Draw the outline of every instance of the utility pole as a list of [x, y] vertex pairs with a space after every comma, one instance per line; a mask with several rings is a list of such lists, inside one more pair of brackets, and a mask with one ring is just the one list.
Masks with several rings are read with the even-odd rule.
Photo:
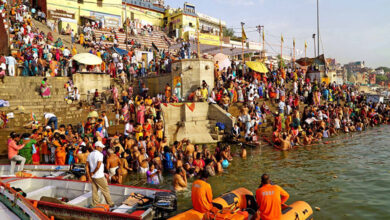
[[295, 70], [295, 54], [296, 56], [295, 52], [296, 54], [295, 49], [295, 43], [296, 45], [295, 41], [295, 37], [293, 40], [293, 66]]
[[314, 57], [316, 57], [316, 39], [315, 41], [316, 34], [312, 34], [314, 35], [312, 36], [314, 41]]
[[319, 0], [317, 0], [317, 43], [318, 51], [317, 49], [318, 55], [319, 57], [320, 49], [320, 42], [319, 38], [320, 36], [319, 29], [320, 31], [319, 24]]
[[[242, 39], [242, 59], [243, 65], [245, 63], [244, 52], [244, 37], [243, 35], [241, 41]], [[244, 27], [245, 23], [243, 22], [241, 22], [242, 30], [242, 35], [244, 32]], [[245, 37], [246, 39], [246, 36]]]
[[[259, 33], [260, 37], [260, 46], [262, 42], [262, 32], [261, 31], [264, 26], [260, 25], [259, 25], [256, 27]], [[263, 41], [263, 46], [262, 50], [264, 50], [264, 43]], [[260, 52], [261, 54], [261, 51]]]

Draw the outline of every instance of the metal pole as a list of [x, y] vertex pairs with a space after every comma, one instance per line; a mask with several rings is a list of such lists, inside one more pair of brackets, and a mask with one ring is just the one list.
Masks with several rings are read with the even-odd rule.
[[295, 51], [295, 40], [294, 38], [293, 45], [293, 66], [295, 70], [295, 54], [296, 56]]
[[[200, 35], [199, 20], [197, 23], [197, 48], [198, 58], [201, 58], [200, 49], [200, 41], [199, 37], [200, 39]], [[198, 17], [197, 19], [199, 19]]]
[[[244, 52], [244, 40], [242, 35], [242, 62], [245, 63]], [[243, 31], [244, 25], [246, 23], [242, 22], [241, 22], [242, 29]]]
[[320, 31], [319, 26], [319, 0], [317, 0], [317, 44], [318, 50], [317, 48], [318, 55], [319, 57], [320, 51], [320, 43], [319, 38], [320, 36], [319, 29]]
[[126, 49], [128, 52], [128, 30], [129, 26], [128, 28], [127, 17], [127, 4], [125, 0], [125, 25], [126, 29], [125, 27], [126, 37]]

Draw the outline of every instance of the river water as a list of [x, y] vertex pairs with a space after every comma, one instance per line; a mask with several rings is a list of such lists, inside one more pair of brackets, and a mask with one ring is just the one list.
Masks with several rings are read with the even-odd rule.
[[[390, 219], [390, 126], [383, 126], [370, 129], [362, 133], [343, 135], [330, 139], [330, 143], [307, 147], [303, 147], [287, 152], [276, 151], [269, 146], [263, 146], [255, 150], [248, 149], [248, 159], [235, 158], [223, 175], [208, 178], [213, 190], [214, 197], [218, 196], [223, 193], [243, 186], [254, 193], [260, 182], [260, 178], [263, 173], [270, 173], [272, 181], [285, 189], [290, 195], [289, 203], [300, 200], [308, 202], [313, 207], [315, 219]], [[178, 193], [178, 210], [182, 211], [191, 208], [191, 191], [187, 191]], [[138, 176], [130, 176], [126, 184], [151, 187], [144, 184], [144, 179]], [[171, 176], [165, 176], [164, 182], [158, 188], [171, 189]], [[321, 211], [315, 211], [314, 207], [319, 207]]]

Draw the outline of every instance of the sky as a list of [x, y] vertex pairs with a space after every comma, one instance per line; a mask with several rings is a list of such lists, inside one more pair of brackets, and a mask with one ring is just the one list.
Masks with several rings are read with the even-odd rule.
[[[314, 51], [312, 34], [317, 32], [316, 19], [316, 0], [185, 0], [165, 0], [165, 4], [175, 8], [182, 7], [186, 1], [196, 6], [196, 11], [224, 20], [229, 28], [234, 28], [237, 36], [241, 36], [240, 22], [244, 22], [246, 33], [250, 41], [260, 41], [260, 37], [255, 27], [259, 25], [264, 25], [266, 42], [265, 49], [272, 55], [280, 54], [280, 39], [282, 34], [284, 39], [283, 54], [291, 54], [294, 37], [296, 41], [296, 48], [304, 57], [304, 41], [308, 42], [307, 56], [313, 57]], [[381, 66], [390, 66], [390, 0], [319, 0], [320, 10], [320, 51], [328, 58], [335, 58], [337, 62], [343, 64], [355, 61], [365, 61], [366, 66], [374, 68]]]

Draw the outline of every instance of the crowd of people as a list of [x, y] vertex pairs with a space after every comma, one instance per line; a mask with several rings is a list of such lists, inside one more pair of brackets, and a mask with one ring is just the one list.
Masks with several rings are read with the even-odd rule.
[[[152, 73], [159, 74], [171, 72], [171, 64], [173, 60], [178, 59], [180, 53], [175, 51], [171, 52], [152, 47], [142, 45], [132, 38], [128, 38], [129, 51], [122, 50], [118, 52], [111, 46], [118, 47], [120, 42], [117, 33], [124, 29], [110, 29], [111, 35], [101, 34], [99, 38], [96, 37], [95, 31], [103, 28], [99, 22], [86, 22], [84, 26], [79, 26], [77, 33], [72, 29], [65, 31], [57, 30], [57, 24], [54, 24], [51, 32], [46, 33], [35, 26], [33, 20], [34, 19], [44, 23], [46, 19], [42, 19], [42, 12], [29, 7], [25, 4], [13, 4], [9, 10], [1, 9], [5, 13], [9, 13], [10, 23], [9, 31], [11, 35], [10, 43], [12, 49], [17, 49], [17, 53], [7, 56], [3, 54], [0, 57], [0, 78], [3, 81], [4, 76], [16, 76], [16, 68], [21, 67], [20, 76], [70, 76], [77, 72], [103, 72], [115, 78], [124, 78], [127, 80], [132, 80], [136, 77], [144, 77]], [[71, 59], [74, 55], [79, 53], [76, 44], [82, 45], [90, 53], [102, 58], [103, 62], [99, 65], [83, 65]], [[138, 50], [153, 52], [153, 59], [137, 58], [136, 54]], [[58, 33], [69, 34], [71, 37], [71, 41], [67, 46], [61, 37], [54, 38], [52, 33]], [[140, 29], [148, 32], [153, 32], [153, 27], [149, 26], [146, 26]]]
[[[8, 141], [8, 157], [11, 162], [11, 175], [17, 162], [21, 162], [20, 171], [24, 164], [50, 164], [63, 165], [84, 164], [89, 171], [79, 180], [94, 180], [97, 187], [105, 182], [121, 184], [129, 173], [142, 173], [148, 184], [159, 185], [163, 180], [163, 173], [173, 176], [172, 188], [177, 191], [187, 190], [189, 178], [201, 177], [192, 184], [192, 199], [195, 211], [205, 212], [211, 209], [211, 187], [206, 183], [207, 177], [223, 173], [233, 159], [230, 146], [220, 142], [214, 150], [207, 145], [192, 144], [190, 138], [176, 141], [171, 146], [164, 134], [164, 125], [161, 105], [168, 102], [201, 101], [219, 105], [227, 112], [233, 104], [241, 106], [237, 121], [230, 133], [231, 139], [252, 143], [260, 143], [260, 126], [271, 125], [273, 129], [272, 137], [263, 139], [280, 150], [289, 150], [297, 146], [310, 145], [340, 133], [363, 132], [367, 127], [390, 122], [390, 107], [382, 103], [368, 103], [357, 86], [351, 85], [311, 81], [306, 72], [297, 68], [282, 68], [264, 73], [259, 73], [251, 70], [242, 62], [233, 62], [230, 66], [222, 68], [216, 63], [214, 68], [215, 84], [210, 86], [205, 82], [187, 97], [182, 97], [180, 81], [172, 87], [168, 83], [163, 91], [155, 97], [148, 95], [148, 87], [139, 79], [139, 94], [135, 94], [133, 86], [120, 90], [112, 85], [110, 97], [113, 104], [109, 111], [115, 112], [115, 118], [109, 118], [109, 112], [91, 109], [87, 120], [76, 125], [60, 123], [54, 113], [44, 113], [45, 122], [33, 121], [29, 126], [31, 133], [19, 134], [12, 132]], [[71, 29], [72, 48], [65, 46], [61, 39], [54, 39], [50, 32], [46, 34], [33, 26], [32, 21], [31, 10], [24, 5], [16, 5], [10, 8], [12, 44], [19, 51], [13, 56], [0, 56], [0, 77], [6, 69], [9, 76], [15, 76], [15, 71], [12, 67], [18, 62], [23, 64], [22, 76], [70, 76], [80, 68], [78, 64], [71, 62], [71, 57], [77, 54], [75, 43], [81, 44], [104, 61], [101, 65], [84, 67], [86, 71], [105, 72], [115, 78], [120, 77], [124, 85], [138, 76], [144, 77], [151, 72], [163, 73], [171, 71], [171, 63], [175, 58], [182, 59], [191, 57], [189, 44], [183, 43], [177, 57], [166, 51], [161, 51], [154, 60], [137, 62], [134, 51], [140, 46], [134, 41], [130, 41], [131, 49], [127, 54], [120, 54], [116, 51], [110, 51], [107, 42], [118, 44], [118, 37], [113, 30], [112, 36], [101, 35], [97, 40], [93, 29], [102, 28], [98, 23], [92, 23], [80, 28], [78, 38]], [[256, 192], [262, 219], [271, 219], [282, 214], [278, 212], [267, 211], [264, 191], [277, 191], [270, 200], [276, 200], [275, 204], [284, 203], [288, 198], [288, 193], [270, 184], [269, 176], [265, 174], [262, 178], [262, 187]], [[66, 86], [70, 97], [75, 100], [81, 99], [77, 89], [70, 80]], [[42, 82], [41, 91], [42, 97], [50, 97], [50, 89], [46, 78]], [[111, 132], [110, 127], [124, 124], [124, 132]], [[240, 157], [246, 158], [246, 148], [241, 146]], [[94, 100], [98, 100], [101, 95], [96, 89]], [[149, 27], [145, 27], [144, 32], [154, 31]], [[41, 12], [38, 16], [40, 21], [44, 21]]]

